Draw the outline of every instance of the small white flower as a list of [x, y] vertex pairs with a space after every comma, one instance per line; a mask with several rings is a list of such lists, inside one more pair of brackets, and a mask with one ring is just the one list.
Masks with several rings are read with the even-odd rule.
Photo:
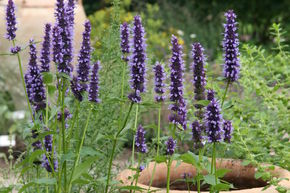
[[190, 38], [194, 39], [195, 37], [196, 39], [196, 34], [190, 34]]

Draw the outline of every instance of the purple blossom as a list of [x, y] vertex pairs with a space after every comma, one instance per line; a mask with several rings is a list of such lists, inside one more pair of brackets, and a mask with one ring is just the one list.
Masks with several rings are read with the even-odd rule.
[[212, 101], [215, 97], [215, 91], [213, 89], [209, 89], [208, 91], [207, 89], [207, 100]]
[[[68, 128], [68, 124], [67, 121], [72, 118], [72, 116], [68, 109], [66, 107], [64, 110], [64, 114], [65, 128]], [[63, 118], [62, 113], [63, 112], [58, 112], [57, 116], [57, 120], [60, 122], [62, 122], [62, 116]]]
[[14, 46], [16, 47], [12, 47], [11, 46], [10, 51], [12, 54], [16, 54], [21, 51], [21, 47], [19, 46]]
[[224, 142], [230, 143], [231, 141], [233, 129], [232, 122], [228, 120], [224, 120], [223, 130], [224, 132]]
[[90, 39], [91, 29], [91, 25], [89, 21], [86, 21], [84, 25], [85, 27], [85, 29], [83, 33], [83, 39], [82, 44], [78, 58], [78, 71], [77, 69], [78, 76], [78, 80], [80, 84], [81, 88], [80, 92], [85, 91], [88, 89], [87, 83], [89, 80], [90, 63], [91, 57], [91, 50]]
[[154, 89], [157, 95], [156, 94], [155, 99], [157, 102], [161, 102], [164, 101], [166, 97], [163, 95], [165, 92], [165, 84], [164, 82], [166, 78], [166, 75], [164, 71], [164, 68], [158, 61], [155, 66], [154, 65], [153, 70], [155, 74], [155, 89]]
[[50, 36], [51, 32], [51, 24], [46, 24], [45, 27], [44, 36], [42, 44], [41, 56], [40, 58], [41, 68], [41, 72], [49, 72], [50, 66], [50, 56], [51, 40]]
[[77, 100], [82, 101], [83, 99], [83, 97], [81, 93], [81, 87], [76, 76], [73, 76], [73, 77], [71, 81], [71, 90], [73, 94]]
[[183, 97], [183, 78], [184, 66], [184, 62], [182, 58], [182, 46], [178, 44], [178, 40], [173, 34], [171, 39], [172, 49], [172, 56], [170, 62], [171, 73], [170, 78], [171, 82], [170, 87], [170, 101], [174, 102], [174, 104], [170, 105], [170, 109], [173, 111], [169, 118], [170, 122], [174, 123], [175, 124], [180, 124], [185, 130], [186, 128], [186, 115], [187, 117], [186, 103]]
[[141, 125], [139, 125], [136, 132], [135, 139], [135, 144], [137, 152], [143, 153], [147, 153], [148, 149], [147, 150], [147, 146], [145, 142], [145, 133], [146, 133], [144, 129]]
[[208, 140], [210, 143], [217, 142], [221, 141], [222, 137], [222, 128], [223, 120], [221, 112], [221, 109], [219, 104], [217, 100], [216, 102], [216, 99], [213, 99], [207, 107], [206, 109], [205, 118], [206, 133], [208, 138]]
[[202, 127], [199, 122], [200, 121], [194, 121], [192, 124], [192, 139], [194, 144], [194, 148], [198, 148], [196, 149], [203, 147], [203, 140], [202, 131]]
[[129, 59], [127, 55], [130, 53], [129, 40], [129, 35], [130, 37], [129, 31], [129, 27], [127, 23], [125, 21], [124, 23], [120, 25], [120, 37], [121, 41], [120, 45], [121, 49], [123, 56], [122, 54], [122, 59], [127, 62], [129, 61]]
[[145, 166], [141, 165], [139, 167], [139, 172], [142, 172], [145, 168]]
[[43, 110], [46, 106], [46, 104], [45, 99], [46, 101], [45, 89], [43, 83], [42, 77], [39, 69], [37, 65], [37, 56], [35, 44], [34, 43], [34, 39], [33, 41], [31, 38], [29, 48], [30, 46], [30, 57], [28, 65], [28, 69], [25, 75], [26, 89], [29, 89], [28, 94], [29, 100], [33, 105], [36, 111]]
[[223, 41], [224, 59], [224, 75], [226, 79], [230, 82], [232, 82], [236, 81], [239, 77], [239, 71], [240, 67], [239, 58], [238, 58], [240, 54], [239, 51], [239, 42], [237, 30], [236, 14], [232, 11], [234, 10], [229, 10], [229, 11], [225, 13], [226, 20], [226, 24], [224, 24], [224, 37]]
[[[42, 145], [40, 141], [38, 139], [36, 142], [35, 140], [32, 144], [33, 148], [34, 151], [42, 148]], [[35, 139], [38, 137], [38, 131], [34, 129], [32, 131], [32, 138]]]
[[16, 26], [17, 22], [16, 23], [15, 9], [15, 5], [13, 0], [8, 0], [8, 3], [6, 9], [6, 24], [7, 32], [5, 37], [9, 40], [14, 40], [16, 36], [16, 32], [17, 28]]
[[[49, 172], [52, 172], [52, 168], [51, 167], [50, 162], [54, 164], [54, 170], [57, 170], [58, 164], [57, 160], [56, 159], [52, 160], [52, 150], [53, 136], [51, 135], [47, 135], [46, 137], [45, 135], [44, 142], [44, 147], [48, 156], [50, 157], [48, 158], [44, 153], [43, 158], [42, 166]], [[49, 129], [46, 130], [49, 131]]]
[[53, 49], [53, 60], [57, 65], [63, 62], [63, 57], [62, 48], [63, 46], [61, 34], [61, 30], [58, 26], [54, 26], [52, 35], [53, 37], [52, 41]]
[[77, 1], [73, 0], [68, 0], [67, 4], [65, 6], [67, 18], [68, 25], [72, 28], [72, 31], [74, 26], [75, 20], [75, 15], [74, 11], [75, 7], [75, 2]]
[[90, 82], [89, 91], [88, 99], [89, 101], [98, 103], [100, 102], [99, 95], [99, 78], [98, 74], [100, 66], [100, 61], [97, 61], [93, 66], [91, 74], [91, 78]]
[[176, 146], [176, 142], [177, 143], [175, 139], [174, 141], [172, 137], [169, 137], [167, 141], [165, 143], [167, 148], [166, 149], [166, 154], [169, 155], [173, 155], [175, 151]]
[[[193, 78], [194, 92], [195, 94], [194, 99], [198, 101], [201, 100], [205, 100], [205, 88], [206, 84], [205, 67], [205, 57], [203, 53], [204, 52], [204, 48], [202, 47], [200, 43], [194, 43], [192, 46], [192, 50], [193, 62], [192, 66], [193, 70]], [[203, 105], [195, 105], [195, 107], [199, 109], [203, 108]]]
[[144, 35], [145, 37], [145, 31], [143, 26], [142, 25], [141, 21], [141, 17], [137, 15], [137, 16], [134, 17], [133, 27], [132, 32], [133, 30], [132, 47], [132, 53], [130, 61], [131, 71], [131, 78], [130, 82], [131, 84], [131, 88], [134, 90], [133, 93], [129, 94], [128, 98], [133, 102], [139, 103], [141, 102], [141, 98], [140, 93], [144, 93], [146, 89], [145, 85], [146, 81], [145, 76], [146, 78], [146, 45]]

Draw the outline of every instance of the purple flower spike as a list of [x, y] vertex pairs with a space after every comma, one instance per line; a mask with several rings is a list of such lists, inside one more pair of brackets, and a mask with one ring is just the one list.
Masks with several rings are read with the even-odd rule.
[[85, 27], [85, 29], [83, 33], [83, 39], [82, 44], [78, 58], [78, 71], [77, 69], [78, 76], [78, 80], [81, 86], [81, 90], [79, 91], [86, 91], [88, 87], [87, 84], [87, 83], [89, 80], [90, 63], [91, 57], [91, 50], [90, 39], [91, 29], [91, 25], [89, 21], [86, 21], [84, 25]]
[[[42, 145], [40, 141], [38, 140], [32, 143], [33, 149], [34, 151], [42, 148]], [[32, 138], [35, 139], [38, 137], [38, 131], [36, 130], [32, 130]]]
[[98, 103], [100, 102], [99, 95], [99, 78], [98, 74], [100, 66], [100, 61], [97, 61], [94, 65], [92, 69], [91, 78], [90, 82], [89, 91], [88, 100], [92, 102]]
[[237, 30], [236, 14], [232, 11], [234, 10], [229, 10], [229, 11], [225, 13], [226, 20], [226, 24], [224, 24], [224, 37], [223, 41], [224, 59], [224, 75], [226, 79], [230, 82], [232, 82], [236, 81], [239, 77], [239, 71], [240, 67], [239, 58], [238, 58], [240, 54], [239, 51], [239, 42]]
[[[194, 43], [192, 46], [193, 66], [192, 64], [193, 72], [193, 81], [194, 89], [195, 97], [194, 95], [195, 100], [199, 101], [200, 100], [205, 100], [205, 88], [206, 84], [205, 67], [205, 57], [203, 53], [204, 52], [204, 48], [202, 47], [200, 43]], [[204, 107], [201, 105], [196, 105], [195, 104], [196, 108], [200, 109]]]
[[166, 152], [166, 154], [171, 156], [172, 155], [174, 154], [176, 146], [176, 142], [177, 143], [175, 139], [174, 141], [172, 137], [169, 137], [167, 141], [165, 143], [167, 147]]
[[15, 9], [15, 5], [13, 0], [8, 0], [8, 3], [6, 9], [6, 22], [7, 32], [5, 37], [9, 40], [14, 40], [16, 36], [16, 32], [17, 28], [16, 26], [17, 22], [16, 23]]
[[230, 143], [231, 141], [233, 129], [232, 122], [228, 120], [226, 120], [225, 119], [223, 128], [224, 132], [224, 142]]
[[194, 144], [194, 148], [200, 149], [199, 148], [203, 147], [203, 140], [202, 131], [202, 127], [199, 122], [200, 121], [194, 121], [192, 124], [192, 139]]
[[212, 100], [208, 106], [207, 105], [205, 116], [206, 132], [208, 139], [209, 143], [212, 143], [221, 141], [222, 137], [222, 128], [223, 120], [219, 103], [218, 103], [215, 98], [214, 100]]
[[171, 81], [170, 88], [170, 101], [174, 102], [175, 104], [170, 105], [170, 109], [173, 111], [169, 118], [170, 122], [174, 123], [175, 124], [179, 124], [184, 128], [182, 129], [186, 129], [186, 115], [187, 117], [186, 103], [183, 97], [183, 78], [184, 66], [184, 62], [182, 58], [183, 53], [182, 52], [182, 46], [178, 44], [178, 40], [173, 34], [171, 39], [172, 49], [172, 56], [170, 62], [171, 73], [170, 77]]
[[63, 62], [63, 57], [62, 48], [63, 46], [61, 34], [61, 29], [57, 26], [56, 25], [53, 29], [53, 36], [52, 34], [53, 38], [52, 40], [53, 50], [53, 63], [54, 61], [57, 65]]
[[81, 90], [81, 87], [78, 81], [77, 77], [73, 76], [72, 80], [71, 81], [71, 90], [73, 94], [77, 100], [82, 101], [83, 99], [83, 97], [80, 90]]
[[158, 61], [155, 66], [154, 65], [153, 70], [155, 74], [155, 89], [154, 89], [157, 95], [155, 96], [155, 100], [158, 102], [162, 102], [164, 101], [166, 97], [163, 95], [165, 92], [165, 85], [164, 80], [165, 82], [166, 75], [164, 71], [164, 68]]
[[130, 53], [129, 40], [129, 27], [127, 23], [125, 21], [124, 23], [120, 25], [120, 37], [121, 41], [120, 45], [121, 49], [123, 56], [122, 54], [122, 59], [126, 62], [130, 61], [129, 60], [128, 56], [126, 56]]
[[215, 97], [215, 91], [213, 89], [209, 89], [208, 91], [207, 89], [207, 100], [212, 101]]
[[144, 129], [140, 124], [137, 129], [137, 131], [135, 137], [135, 144], [137, 152], [143, 153], [147, 153], [148, 149], [147, 150], [147, 146], [145, 142], [145, 133], [146, 133]]
[[42, 44], [41, 56], [40, 58], [41, 68], [41, 72], [49, 72], [50, 66], [50, 54], [51, 42], [50, 38], [51, 28], [51, 24], [46, 24], [45, 27], [45, 33]]
[[75, 7], [75, 2], [77, 1], [73, 0], [68, 0], [68, 1], [65, 8], [66, 10], [67, 19], [68, 25], [71, 27], [72, 31], [74, 26], [75, 20], [75, 15], [74, 11]]
[[29, 89], [29, 100], [33, 105], [36, 111], [43, 110], [46, 106], [46, 104], [45, 99], [46, 101], [45, 89], [43, 83], [42, 77], [40, 73], [40, 71], [37, 65], [37, 57], [36, 48], [33, 40], [30, 40], [30, 57], [28, 65], [28, 69], [26, 75], [25, 74], [26, 89], [30, 88]]
[[[47, 135], [46, 137], [45, 135], [44, 142], [44, 146], [48, 156], [50, 157], [48, 158], [44, 153], [43, 158], [42, 166], [49, 172], [52, 172], [52, 168], [51, 167], [50, 162], [53, 163], [55, 172], [57, 170], [58, 165], [56, 160], [52, 160], [52, 146], [53, 138], [52, 140], [53, 136], [51, 135]], [[49, 131], [49, 129], [46, 130]], [[51, 160], [48, 160], [49, 159]]]
[[16, 47], [12, 47], [11, 46], [10, 51], [12, 54], [16, 54], [21, 51], [21, 47], [19, 46], [14, 46]]
[[146, 45], [144, 35], [145, 37], [145, 31], [143, 26], [142, 25], [141, 21], [141, 17], [137, 15], [137, 16], [134, 17], [133, 28], [132, 49], [132, 53], [130, 61], [131, 71], [131, 78], [130, 82], [131, 84], [131, 88], [135, 91], [128, 96], [128, 97], [132, 102], [139, 103], [141, 102], [141, 98], [140, 93], [144, 93], [146, 89], [145, 85], [146, 81], [145, 76], [146, 78], [146, 65], [145, 63], [147, 58], [146, 53]]

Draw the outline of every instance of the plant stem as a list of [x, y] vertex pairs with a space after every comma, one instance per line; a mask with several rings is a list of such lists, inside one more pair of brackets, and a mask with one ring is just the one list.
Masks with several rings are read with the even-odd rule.
[[108, 190], [110, 182], [110, 178], [112, 166], [113, 159], [115, 151], [118, 138], [121, 132], [122, 132], [126, 125], [131, 111], [134, 103], [131, 102], [130, 107], [124, 122], [122, 128], [121, 127], [115, 136], [113, 142], [113, 146], [112, 151], [110, 157], [108, 172], [106, 184], [105, 193], [108, 193]]
[[227, 94], [230, 83], [230, 79], [229, 81], [228, 79], [225, 91], [222, 99], [221, 108], [222, 108], [226, 97], [226, 93]]
[[[18, 52], [17, 55], [19, 67], [21, 77], [23, 88], [25, 92], [25, 96], [27, 101], [27, 103], [31, 117], [34, 123], [34, 118], [31, 106], [29, 100], [27, 92], [25, 83], [24, 78], [24, 77], [21, 61], [20, 55]], [[15, 40], [12, 40], [13, 47], [15, 47]]]
[[[216, 169], [216, 144], [214, 141], [213, 146], [212, 154], [211, 169], [211, 174], [214, 174], [215, 178], [215, 184], [217, 184], [217, 180]], [[212, 186], [211, 189], [212, 191]]]
[[[39, 165], [37, 165], [36, 168], [37, 172], [36, 170], [37, 174], [37, 179], [39, 179]], [[39, 183], [38, 185], [37, 183], [37, 193], [40, 193]]]
[[170, 155], [168, 160], [167, 167], [167, 191], [165, 192], [169, 193], [170, 189], [170, 175], [171, 161], [171, 157]]
[[[160, 136], [160, 131], [161, 115], [162, 103], [161, 103], [159, 108], [158, 111], [158, 121], [157, 136], [157, 149], [156, 156], [159, 156], [159, 152]], [[150, 191], [151, 186], [154, 179], [154, 176], [156, 171], [156, 167], [157, 163], [155, 161], [153, 170], [149, 185], [148, 191]]]
[[70, 179], [69, 184], [69, 190], [70, 192], [72, 181], [72, 177], [73, 179], [74, 172], [78, 164], [80, 156], [80, 152], [82, 148], [84, 141], [86, 133], [86, 131], [88, 127], [89, 122], [92, 110], [92, 106], [89, 111], [88, 117], [87, 118], [85, 127], [83, 131], [81, 140], [77, 151], [77, 155], [75, 160], [73, 168]]
[[75, 108], [76, 108], [73, 114], [74, 117], [73, 118], [72, 125], [71, 123], [69, 130], [70, 128], [67, 138], [66, 142], [67, 140], [67, 144], [66, 146], [68, 150], [69, 148], [71, 137], [73, 133], [74, 128], [76, 121], [78, 118], [79, 111], [80, 105], [80, 103], [77, 99], [76, 102], [77, 103]]
[[[135, 183], [135, 188], [137, 185], [140, 172], [140, 170], [141, 156], [139, 152], [138, 154], [138, 158], [137, 171], [137, 175]], [[135, 193], [136, 190], [135, 189], [133, 193]]]
[[131, 164], [133, 167], [134, 163], [134, 159], [135, 147], [135, 139], [134, 135], [137, 129], [138, 116], [138, 112], [139, 106], [137, 102], [136, 109], [135, 120], [133, 134], [134, 132], [133, 136], [132, 151]]
[[[201, 173], [199, 169], [198, 170], [197, 168], [198, 172], [197, 175], [198, 173], [197, 185], [197, 189], [198, 193], [200, 193], [200, 175]], [[199, 166], [200, 166], [202, 159], [202, 150], [200, 147], [199, 152], [199, 158], [198, 163], [199, 161]]]

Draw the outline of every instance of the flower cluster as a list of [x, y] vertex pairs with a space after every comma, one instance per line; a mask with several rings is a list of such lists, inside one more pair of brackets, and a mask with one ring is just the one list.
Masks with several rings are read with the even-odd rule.
[[45, 90], [41, 74], [37, 64], [37, 57], [36, 48], [34, 42], [34, 40], [30, 40], [30, 58], [29, 60], [27, 73], [25, 75], [26, 88], [29, 89], [27, 93], [28, 93], [29, 100], [32, 104], [34, 107], [36, 111], [38, 111], [45, 108], [46, 104], [45, 100], [46, 100]]
[[147, 146], [145, 142], [145, 133], [146, 133], [144, 129], [140, 124], [137, 129], [137, 131], [135, 137], [135, 144], [137, 151], [138, 152], [143, 153], [147, 153], [148, 149], [147, 150]]
[[[46, 137], [45, 135], [44, 142], [44, 147], [46, 151], [48, 156], [50, 157], [48, 158], [44, 153], [43, 158], [42, 166], [49, 172], [52, 172], [51, 164], [49, 163], [53, 163], [54, 167], [54, 171], [56, 171], [58, 167], [58, 164], [57, 159], [52, 159], [52, 148], [53, 138], [52, 140], [53, 136], [51, 135], [47, 135]], [[46, 130], [49, 131], [49, 129]]]
[[63, 62], [62, 44], [61, 30], [58, 26], [54, 26], [53, 29], [52, 35], [53, 39], [52, 38], [53, 52], [53, 62], [56, 62], [54, 63], [59, 64]]
[[[32, 143], [33, 149], [34, 151], [42, 148], [42, 145], [40, 141], [38, 140], [37, 140]], [[32, 131], [32, 138], [35, 139], [38, 137], [38, 131], [34, 129]]]
[[87, 84], [87, 83], [89, 80], [90, 63], [91, 57], [91, 47], [90, 42], [91, 26], [90, 21], [86, 21], [84, 25], [85, 27], [85, 29], [83, 33], [83, 39], [80, 51], [78, 58], [78, 71], [77, 69], [78, 76], [78, 80], [81, 87], [79, 92], [86, 91], [88, 87]]
[[166, 154], [169, 155], [173, 155], [175, 151], [177, 141], [176, 143], [176, 139], [175, 141], [172, 137], [169, 137], [167, 141], [165, 142], [166, 146]]
[[40, 60], [41, 66], [41, 72], [49, 72], [50, 66], [50, 56], [51, 40], [50, 36], [51, 30], [51, 24], [46, 24], [45, 27], [44, 36], [42, 44], [41, 55]]
[[186, 128], [186, 118], [187, 114], [186, 105], [185, 101], [183, 97], [183, 80], [184, 62], [182, 58], [182, 46], [178, 44], [178, 40], [173, 34], [171, 39], [172, 49], [172, 56], [170, 62], [171, 73], [170, 77], [171, 81], [170, 88], [170, 100], [175, 103], [171, 105], [170, 108], [173, 111], [169, 118], [170, 122], [174, 123], [175, 124], [180, 124], [185, 130]]
[[91, 74], [90, 84], [89, 87], [89, 91], [88, 100], [92, 102], [98, 103], [100, 102], [99, 95], [99, 78], [98, 74], [100, 67], [100, 61], [97, 61], [93, 66]]
[[129, 61], [129, 59], [127, 55], [130, 53], [129, 40], [129, 35], [130, 37], [129, 31], [129, 27], [127, 23], [125, 21], [124, 23], [120, 25], [120, 37], [121, 41], [120, 45], [121, 49], [123, 56], [122, 54], [122, 59], [127, 62]]
[[194, 145], [194, 147], [198, 149], [199, 148], [203, 147], [203, 140], [202, 131], [202, 127], [199, 122], [200, 121], [194, 121], [192, 124], [192, 138]]
[[145, 31], [143, 25], [142, 27], [141, 17], [137, 15], [137, 16], [134, 17], [133, 28], [132, 49], [132, 53], [130, 61], [131, 71], [131, 88], [134, 90], [128, 97], [132, 102], [139, 103], [141, 102], [141, 98], [140, 93], [145, 92], [145, 88], [146, 78], [145, 80], [146, 72], [146, 64], [145, 66], [146, 58], [146, 47], [145, 40], [144, 35], [145, 37]]
[[233, 130], [232, 122], [228, 120], [224, 120], [224, 124], [223, 128], [224, 134], [224, 140], [225, 142], [230, 143], [231, 141], [232, 134]]
[[7, 32], [5, 37], [9, 40], [14, 40], [16, 36], [16, 29], [17, 31], [16, 22], [15, 9], [15, 5], [13, 1], [14, 0], [8, 0], [8, 3], [6, 9], [6, 22]]
[[10, 51], [12, 54], [16, 54], [21, 51], [21, 47], [19, 46], [14, 46], [16, 47], [12, 47], [11, 46]]
[[166, 75], [164, 71], [164, 68], [158, 61], [155, 66], [154, 65], [153, 70], [155, 74], [155, 89], [154, 89], [157, 95], [156, 94], [155, 99], [157, 102], [161, 102], [164, 101], [166, 97], [163, 95], [165, 92], [165, 85], [164, 81], [166, 77]]
[[206, 132], [208, 139], [209, 143], [212, 143], [221, 141], [222, 137], [222, 129], [223, 120], [220, 106], [217, 100], [215, 99], [214, 98], [206, 108], [205, 117]]
[[212, 101], [215, 97], [215, 91], [213, 89], [209, 89], [208, 91], [207, 89], [207, 100]]
[[76, 76], [73, 76], [72, 80], [71, 81], [71, 91], [75, 97], [78, 101], [82, 101], [83, 99], [83, 97], [80, 91], [81, 89], [81, 87]]
[[237, 80], [239, 76], [239, 71], [240, 65], [238, 55], [239, 57], [239, 47], [238, 49], [239, 43], [237, 29], [236, 24], [237, 26], [236, 18], [236, 14], [232, 11], [234, 10], [229, 10], [229, 11], [225, 13], [226, 20], [226, 24], [224, 24], [224, 37], [223, 41], [224, 57], [224, 75], [226, 79], [230, 82], [233, 82]]

